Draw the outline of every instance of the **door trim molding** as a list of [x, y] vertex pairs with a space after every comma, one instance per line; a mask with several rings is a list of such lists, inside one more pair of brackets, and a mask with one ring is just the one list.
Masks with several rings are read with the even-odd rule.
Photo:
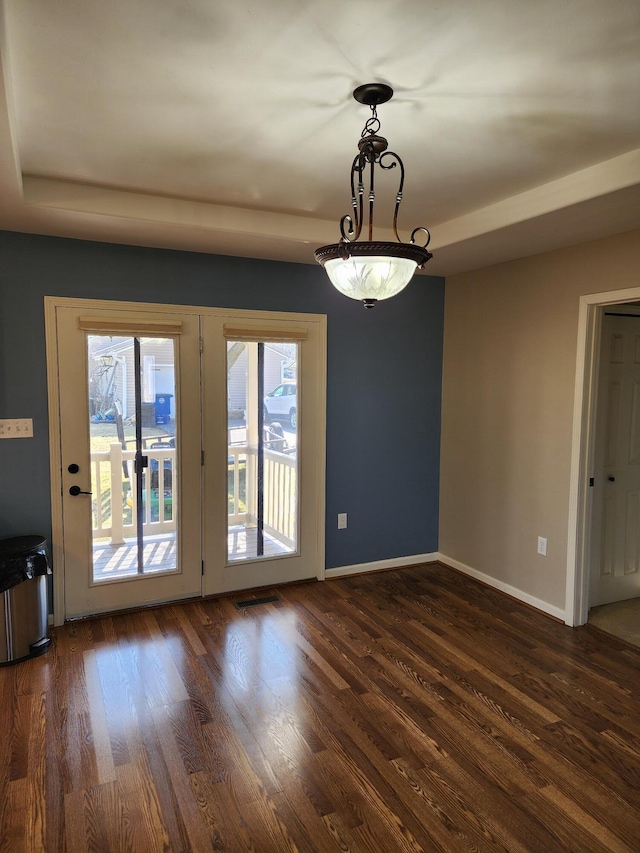
[[[326, 314], [271, 311], [143, 302], [133, 302], [67, 297], [44, 296], [45, 342], [49, 423], [53, 582], [53, 619], [56, 626], [62, 625], [65, 619], [63, 525], [60, 430], [57, 322], [57, 308], [70, 308], [89, 313], [93, 310], [134, 313], [179, 314], [228, 318], [230, 322], [248, 328], [262, 317], [266, 320], [293, 323], [317, 323], [322, 351], [318, 392], [326, 402]], [[316, 461], [316, 487], [318, 491], [317, 524], [318, 536], [316, 578], [323, 581], [325, 573], [325, 476], [326, 442], [322, 441], [322, 451]], [[323, 402], [321, 430], [325, 435], [326, 406]]]
[[579, 305], [571, 458], [568, 522], [566, 589], [564, 622], [571, 627], [587, 623], [589, 608], [591, 498], [588, 481], [594, 462], [594, 448], [598, 364], [599, 360], [601, 319], [604, 307], [612, 305], [640, 300], [640, 286], [629, 289], [582, 295]]
[[58, 349], [56, 323], [56, 312], [58, 304], [55, 298], [44, 296], [46, 366], [48, 402], [48, 422], [50, 470], [52, 543], [53, 581], [53, 625], [60, 626], [64, 621], [64, 577], [63, 523], [60, 430], [59, 384], [58, 365]]

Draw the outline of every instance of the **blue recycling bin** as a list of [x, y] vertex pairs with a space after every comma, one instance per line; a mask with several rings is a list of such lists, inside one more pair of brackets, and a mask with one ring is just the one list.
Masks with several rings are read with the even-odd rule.
[[165, 394], [155, 394], [155, 421], [157, 425], [169, 423], [170, 419], [171, 404], [172, 394], [169, 393]]

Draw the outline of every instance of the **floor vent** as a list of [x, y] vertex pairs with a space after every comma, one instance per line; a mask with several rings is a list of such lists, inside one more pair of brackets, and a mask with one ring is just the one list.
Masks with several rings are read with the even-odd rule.
[[266, 604], [280, 602], [281, 598], [277, 595], [268, 596], [235, 602], [237, 608], [241, 609]]

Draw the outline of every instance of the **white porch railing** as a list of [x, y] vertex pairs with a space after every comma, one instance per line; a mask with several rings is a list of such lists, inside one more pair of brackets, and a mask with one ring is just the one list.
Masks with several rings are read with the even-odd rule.
[[[107, 451], [95, 451], [91, 453], [93, 508], [93, 539], [109, 539], [112, 545], [122, 545], [127, 538], [134, 538], [136, 534], [136, 502], [132, 498], [136, 491], [136, 476], [134, 466], [135, 450], [122, 450], [120, 443], [114, 442]], [[264, 458], [264, 531], [289, 548], [296, 548], [297, 470], [295, 457], [265, 449]], [[143, 452], [148, 456], [149, 466], [145, 472], [143, 498], [144, 515], [142, 532], [147, 535], [175, 532], [176, 528], [177, 479], [174, 475], [175, 448], [148, 448]], [[257, 466], [257, 448], [242, 445], [228, 447], [229, 467], [233, 474], [229, 488], [229, 502], [228, 523], [255, 526], [257, 522], [255, 478]], [[246, 497], [246, 508], [241, 508], [241, 492], [243, 484]]]
[[228, 466], [232, 474], [228, 495], [229, 499], [228, 520], [228, 525], [242, 524], [246, 523], [248, 516], [247, 509], [242, 510], [240, 493], [244, 481], [245, 496], [247, 492], [246, 484], [252, 482], [253, 463], [257, 455], [249, 453], [249, 448], [245, 445], [228, 446]]
[[296, 511], [297, 507], [297, 465], [296, 458], [282, 453], [265, 449], [264, 458], [264, 531], [292, 549], [296, 549], [297, 527]]
[[[109, 451], [91, 451], [92, 482], [93, 534], [94, 540], [108, 538], [113, 545], [123, 544], [126, 538], [136, 537], [137, 513], [136, 503], [132, 496], [136, 494], [137, 476], [134, 470], [135, 450], [123, 450], [118, 442], [111, 444]], [[177, 493], [177, 484], [173, 475], [175, 448], [161, 449], [145, 449], [149, 464], [144, 477], [143, 506], [143, 531], [145, 535], [152, 535], [173, 532], [176, 528], [175, 510]], [[170, 460], [170, 466], [165, 468], [166, 460]], [[126, 468], [128, 483], [124, 479]]]
[[[265, 448], [264, 455], [264, 514], [263, 523], [265, 532], [290, 549], [296, 548], [297, 512], [297, 466], [296, 457]], [[244, 524], [253, 528], [257, 523], [257, 515], [255, 479], [257, 475], [257, 448], [244, 445], [228, 447], [229, 468], [233, 473], [229, 491], [229, 524]], [[245, 510], [241, 508], [240, 493], [243, 477], [246, 500]]]

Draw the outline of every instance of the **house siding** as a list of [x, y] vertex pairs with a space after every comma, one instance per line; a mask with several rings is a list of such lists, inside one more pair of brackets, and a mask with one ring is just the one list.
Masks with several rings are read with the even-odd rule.
[[[247, 352], [246, 347], [228, 372], [227, 385], [228, 404], [229, 410], [246, 410], [247, 360]], [[282, 366], [286, 359], [279, 353], [265, 345], [264, 382], [264, 390], [265, 394], [269, 392], [282, 382]]]
[[[175, 356], [174, 341], [169, 338], [143, 338], [141, 350], [143, 371], [142, 389], [142, 402], [154, 404], [156, 393], [170, 393], [174, 395], [171, 400], [171, 417], [175, 417], [175, 381], [174, 368]], [[135, 417], [135, 378], [133, 338], [111, 338], [107, 335], [99, 335], [100, 343], [96, 349], [94, 357], [89, 357], [89, 377], [105, 355], [116, 357], [117, 363], [113, 394], [115, 399], [121, 406], [123, 417], [130, 418]], [[146, 359], [151, 359], [148, 371], [145, 366]], [[113, 340], [113, 347], [108, 346], [109, 340]]]

